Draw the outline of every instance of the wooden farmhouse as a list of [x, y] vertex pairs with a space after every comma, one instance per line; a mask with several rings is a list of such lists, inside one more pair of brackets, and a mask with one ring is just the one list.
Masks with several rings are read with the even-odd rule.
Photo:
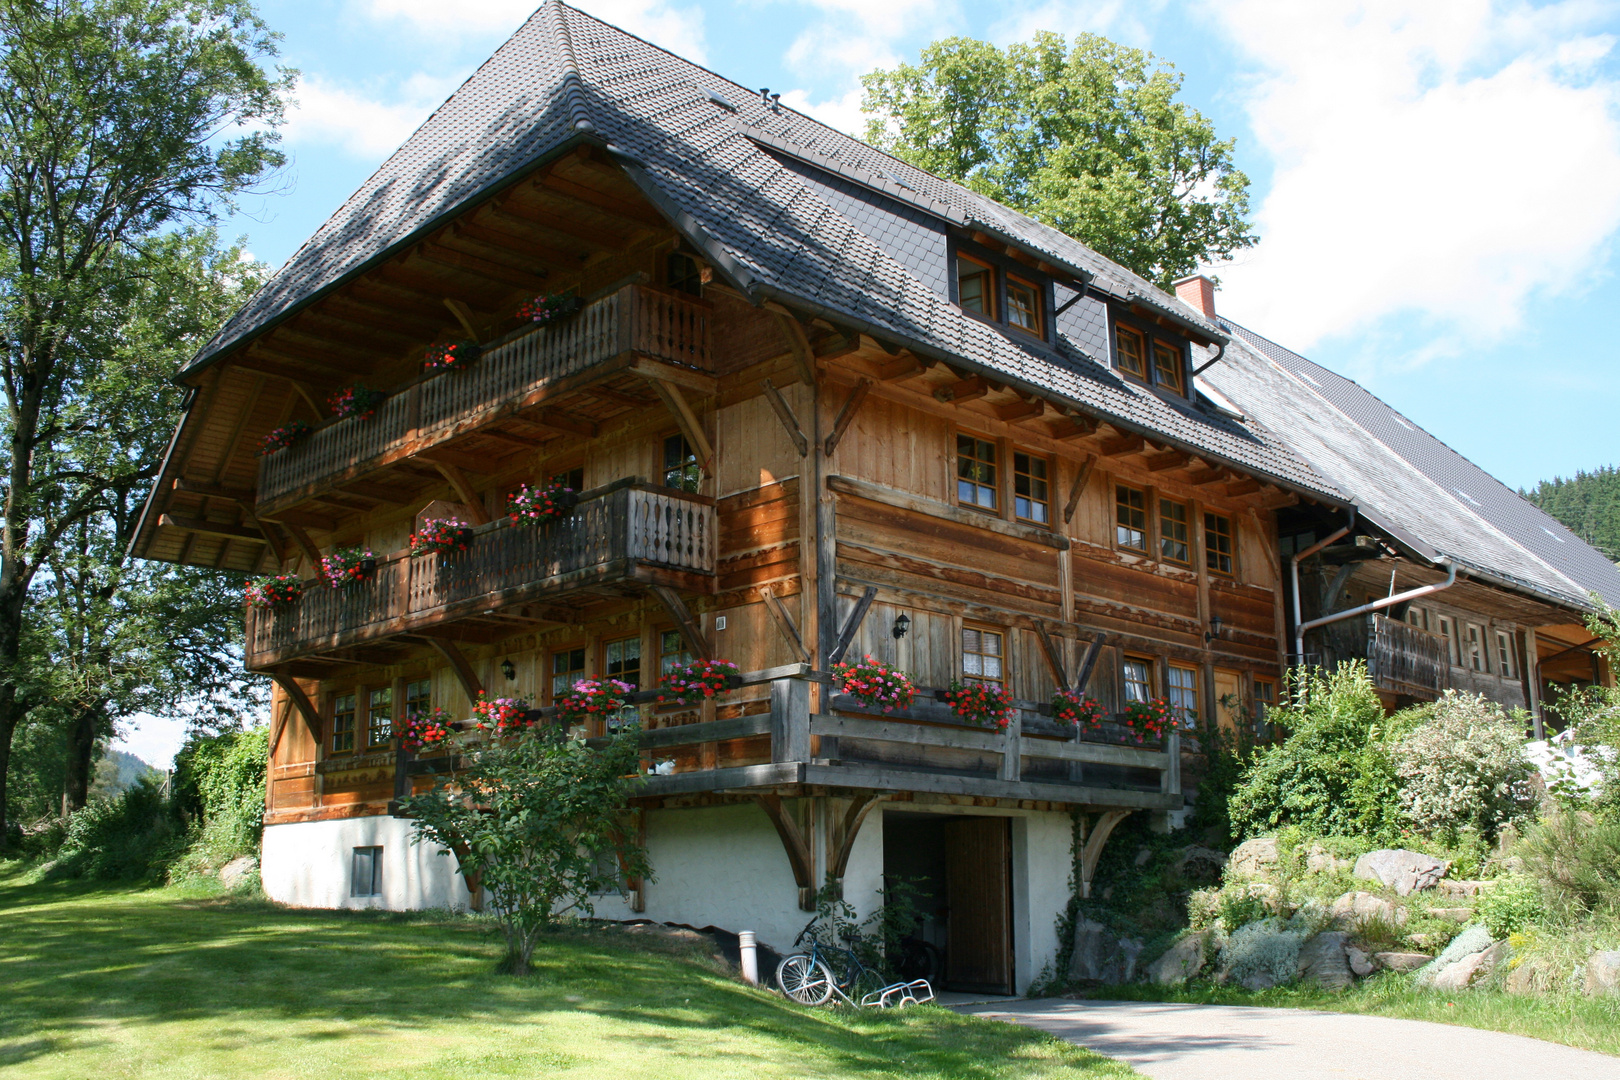
[[[635, 797], [654, 875], [597, 904], [598, 915], [750, 929], [778, 948], [792, 943], [817, 887], [832, 877], [859, 911], [872, 910], [886, 875], [928, 881], [926, 934], [943, 950], [949, 987], [1020, 991], [1057, 955], [1056, 919], [1120, 819], [1138, 812], [1172, 824], [1185, 810], [1181, 735], [1151, 745], [1057, 726], [1048, 707], [1056, 687], [1082, 688], [1114, 713], [1134, 699], [1163, 698], [1177, 715], [1247, 723], [1278, 698], [1292, 645], [1291, 554], [1302, 554], [1303, 617], [1456, 575], [1446, 593], [1307, 637], [1307, 654], [1362, 655], [1371, 640], [1393, 695], [1480, 684], [1507, 698], [1542, 665], [1594, 586], [1620, 599], [1614, 568], [1580, 578], [1427, 482], [1421, 521], [1408, 512], [1416, 481], [1386, 484], [1351, 405], [1304, 400], [1325, 372], [1112, 264], [1067, 236], [890, 157], [567, 6], [550, 2], [468, 80], [294, 256], [178, 377], [193, 390], [134, 549], [145, 558], [305, 579], [296, 603], [247, 611], [245, 665], [275, 680], [262, 881], [272, 898], [297, 905], [408, 908], [473, 902], [450, 857], [416, 844], [394, 802], [455, 762], [406, 753], [392, 736], [395, 719], [439, 707], [465, 718], [480, 691], [544, 707], [581, 678], [613, 677], [651, 692], [661, 672], [699, 656], [735, 661], [745, 684], [698, 709], [638, 705], [647, 774]], [[908, 671], [926, 692], [910, 710], [885, 715], [839, 694], [826, 675], [836, 661], [870, 656]], [[1020, 705], [1006, 732], [962, 724], [932, 693], [964, 678], [999, 683]], [[579, 492], [570, 516], [542, 527], [510, 520], [508, 493], [557, 480]], [[474, 526], [468, 550], [411, 558], [408, 540], [424, 521], [448, 516]], [[320, 560], [357, 545], [376, 554], [370, 579], [328, 588]], [[560, 293], [578, 299], [578, 313], [541, 325], [517, 315], [526, 300]], [[1462, 652], [1441, 673], [1415, 669], [1445, 617]], [[369, 417], [335, 418], [330, 396], [356, 386], [381, 392]], [[449, 370], [425, 365], [463, 338], [482, 354]], [[1513, 512], [1573, 552], [1580, 542], [1520, 505]], [[1489, 668], [1470, 668], [1468, 628], [1478, 626]], [[1470, 494], [1503, 502], [1499, 486], [1474, 470]], [[1512, 669], [1497, 669], [1497, 632], [1510, 634]], [[289, 445], [260, 454], [277, 429]]]

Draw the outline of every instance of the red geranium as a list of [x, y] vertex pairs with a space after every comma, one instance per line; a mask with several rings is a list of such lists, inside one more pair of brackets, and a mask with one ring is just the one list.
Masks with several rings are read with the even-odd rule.
[[472, 710], [476, 718], [476, 726], [481, 730], [493, 730], [498, 734], [504, 734], [510, 731], [533, 726], [534, 720], [530, 718], [530, 710], [527, 702], [520, 699], [500, 698], [490, 699], [485, 692], [480, 692]]
[[671, 695], [667, 700], [661, 693], [658, 699], [659, 703], [670, 701], [685, 705], [697, 704], [707, 698], [712, 698], [726, 688], [728, 678], [740, 674], [737, 665], [729, 661], [700, 659], [673, 667], [660, 678], [660, 685], [670, 691]]
[[260, 444], [259, 456], [268, 456], [292, 445], [308, 434], [310, 430], [309, 426], [299, 421], [292, 421], [285, 425], [273, 429], [264, 436]]
[[854, 665], [840, 662], [833, 667], [831, 674], [833, 680], [844, 692], [870, 707], [881, 708], [885, 713], [908, 708], [916, 698], [916, 688], [907, 675], [876, 660], [868, 654], [860, 664]]
[[247, 605], [260, 609], [270, 609], [290, 605], [298, 600], [303, 590], [303, 583], [295, 574], [255, 578], [246, 584], [244, 595]]
[[628, 696], [635, 689], [622, 681], [611, 679], [593, 679], [579, 681], [567, 690], [557, 695], [554, 702], [557, 720], [566, 726], [576, 725], [590, 720], [608, 718], [619, 712], [626, 705]]
[[1055, 692], [1052, 701], [1052, 713], [1055, 723], [1071, 725], [1083, 731], [1097, 728], [1107, 717], [1107, 712], [1101, 703], [1088, 696], [1076, 691], [1061, 689]]
[[1005, 730], [1012, 720], [1015, 710], [1011, 693], [996, 683], [974, 680], [969, 680], [966, 684], [954, 682], [942, 696], [956, 714], [977, 725]]
[[554, 483], [542, 488], [530, 488], [526, 483], [508, 495], [507, 512], [510, 519], [516, 524], [526, 521], [536, 524], [542, 524], [566, 516], [573, 511], [578, 501], [574, 490], [560, 483]]
[[515, 314], [517, 318], [539, 324], [544, 324], [560, 320], [577, 312], [583, 306], [580, 297], [573, 293], [555, 293], [536, 296], [520, 305]]
[[334, 415], [339, 418], [368, 418], [387, 396], [381, 391], [357, 384], [332, 393], [328, 400]]
[[399, 737], [404, 748], [413, 752], [444, 747], [449, 743], [456, 730], [447, 710], [437, 707], [426, 713], [408, 715], [394, 723], [394, 734]]
[[1132, 701], [1128, 703], [1122, 717], [1122, 723], [1133, 732], [1138, 743], [1144, 742], [1147, 738], [1160, 739], [1171, 724], [1171, 714], [1168, 704], [1161, 698], [1155, 698], [1143, 701]]
[[337, 548], [321, 560], [327, 584], [333, 588], [342, 588], [350, 584], [369, 580], [376, 573], [376, 557], [370, 550], [361, 547]]
[[465, 339], [430, 346], [424, 356], [424, 368], [431, 371], [463, 368], [475, 362], [482, 354], [482, 347], [475, 341]]
[[455, 518], [441, 519], [430, 519], [424, 521], [421, 528], [410, 536], [410, 554], [415, 557], [438, 553], [469, 550], [474, 537], [473, 528], [465, 522]]

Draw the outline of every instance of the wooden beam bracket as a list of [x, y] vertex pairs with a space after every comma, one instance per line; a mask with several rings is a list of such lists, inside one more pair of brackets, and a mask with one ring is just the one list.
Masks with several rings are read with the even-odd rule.
[[759, 590], [767, 610], [798, 661], [805, 664], [813, 663], [813, 658], [805, 646], [802, 636], [785, 606], [768, 585], [763, 585]]
[[1082, 850], [1081, 865], [1081, 898], [1090, 898], [1092, 879], [1103, 848], [1114, 829], [1133, 811], [1118, 809], [1104, 810], [1092, 825]]
[[1104, 642], [1104, 635], [1099, 632], [1092, 642], [1078, 672], [1072, 689], [1077, 693], [1084, 692], [1092, 673]]
[[467, 509], [468, 516], [472, 519], [471, 524], [475, 526], [484, 525], [490, 520], [482, 502], [478, 497], [469, 479], [460, 467], [447, 461], [427, 458], [451, 486]]
[[270, 677], [283, 691], [304, 720], [318, 746], [321, 742], [323, 737], [323, 724], [319, 713], [314, 704], [296, 680], [289, 676], [272, 673]]
[[780, 796], [773, 794], [754, 795], [755, 801], [767, 815], [776, 829], [785, 849], [798, 890], [798, 902], [801, 910], [814, 911], [816, 907], [811, 854], [807, 840], [789, 813]]
[[696, 621], [679, 595], [671, 587], [660, 585], [652, 585], [651, 590], [674, 621], [683, 638], [696, 657], [706, 660], [712, 659], [712, 649], [700, 631]]
[[840, 632], [828, 660], [829, 667], [840, 662], [852, 641], [876, 595], [877, 589], [873, 586], [867, 586]]
[[791, 408], [777, 387], [767, 377], [762, 384], [769, 402], [794, 445], [800, 457], [805, 457], [809, 452], [809, 442]]
[[700, 468], [707, 474], [713, 465], [714, 452], [704, 432], [702, 424], [686, 400], [679, 386], [663, 379], [645, 375], [654, 390], [674, 417], [682, 433], [699, 458]]
[[856, 384], [834, 422], [833, 428], [824, 441], [824, 454], [831, 456], [843, 437], [871, 388], [873, 380], [869, 378], [862, 378]]
[[1097, 461], [1097, 456], [1091, 453], [1081, 465], [1075, 476], [1064, 510], [1064, 521], [1066, 525], [1070, 523]]
[[470, 663], [455, 642], [437, 636], [429, 638], [431, 644], [450, 664], [470, 701], [475, 702], [485, 690]]

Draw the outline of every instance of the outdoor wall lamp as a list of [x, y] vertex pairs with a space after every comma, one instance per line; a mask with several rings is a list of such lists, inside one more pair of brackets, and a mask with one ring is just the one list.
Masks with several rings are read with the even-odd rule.
[[1213, 615], [1210, 620], [1210, 629], [1205, 633], [1204, 638], [1205, 642], [1207, 643], [1220, 638], [1222, 625], [1222, 618], [1218, 615]]
[[897, 640], [904, 637], [908, 631], [910, 626], [910, 621], [908, 616], [902, 613], [895, 620], [892, 630], [892, 635]]
[[502, 673], [508, 681], [513, 681], [516, 677], [516, 671], [515, 667], [509, 658], [502, 660], [501, 669]]

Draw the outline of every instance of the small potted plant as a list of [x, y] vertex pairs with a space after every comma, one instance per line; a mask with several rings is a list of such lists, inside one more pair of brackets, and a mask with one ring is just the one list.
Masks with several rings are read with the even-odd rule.
[[371, 416], [386, 397], [382, 391], [357, 384], [332, 393], [328, 400], [329, 405], [335, 417], [340, 419], [355, 418], [365, 419]]
[[424, 355], [424, 369], [430, 371], [460, 369], [470, 366], [482, 356], [482, 347], [476, 342], [469, 339], [459, 339], [450, 342], [436, 344], [429, 347]]
[[573, 512], [578, 503], [577, 492], [559, 482], [538, 488], [532, 488], [525, 483], [508, 495], [507, 512], [513, 523], [544, 524], [564, 517]]
[[456, 731], [455, 723], [445, 708], [437, 707], [425, 713], [410, 714], [394, 723], [394, 732], [405, 749], [412, 752], [445, 748], [450, 742]]
[[322, 559], [322, 566], [327, 584], [334, 589], [344, 588], [350, 585], [371, 580], [376, 574], [377, 564], [375, 554], [368, 549], [358, 546], [335, 549]]
[[853, 665], [841, 662], [833, 666], [831, 677], [842, 691], [868, 707], [878, 708], [887, 713], [907, 708], [914, 702], [917, 692], [915, 686], [906, 674], [876, 660], [868, 653], [859, 664]]
[[1168, 704], [1161, 698], [1130, 701], [1121, 717], [1121, 722], [1134, 736], [1136, 742], [1143, 743], [1149, 739], [1160, 740], [1171, 724], [1171, 716]]
[[499, 735], [531, 727], [534, 722], [528, 703], [520, 699], [504, 698], [489, 698], [486, 692], [481, 692], [473, 706], [476, 727], [480, 730], [493, 731]]
[[956, 714], [969, 722], [979, 726], [1006, 730], [1013, 717], [1015, 710], [1011, 693], [997, 683], [969, 679], [965, 684], [955, 681], [940, 695]]
[[659, 681], [661, 689], [668, 692], [668, 697], [661, 693], [657, 700], [661, 704], [673, 703], [692, 706], [715, 696], [726, 689], [729, 680], [738, 676], [740, 672], [736, 664], [725, 660], [699, 660], [677, 665], [662, 675]]
[[469, 550], [475, 534], [471, 526], [457, 518], [442, 519], [430, 518], [423, 521], [420, 529], [411, 535], [409, 544], [411, 557], [416, 557]]
[[567, 690], [556, 695], [554, 702], [557, 721], [566, 726], [572, 726], [592, 720], [611, 718], [626, 706], [629, 693], [633, 693], [633, 687], [621, 681], [612, 679], [590, 679], [577, 682]]
[[291, 446], [306, 436], [310, 430], [309, 426], [299, 421], [292, 421], [284, 425], [273, 429], [262, 438], [260, 445], [259, 456], [267, 456]]
[[542, 325], [560, 321], [578, 312], [582, 306], [582, 301], [576, 293], [563, 293], [541, 294], [526, 301], [516, 310], [516, 318]]
[[1087, 695], [1073, 690], [1059, 689], [1054, 694], [1051, 706], [1054, 723], [1075, 727], [1078, 732], [1095, 731], [1107, 718], [1107, 712], [1101, 703]]
[[247, 583], [244, 592], [245, 600], [250, 607], [265, 610], [287, 607], [296, 602], [303, 593], [303, 583], [295, 574], [254, 578]]

